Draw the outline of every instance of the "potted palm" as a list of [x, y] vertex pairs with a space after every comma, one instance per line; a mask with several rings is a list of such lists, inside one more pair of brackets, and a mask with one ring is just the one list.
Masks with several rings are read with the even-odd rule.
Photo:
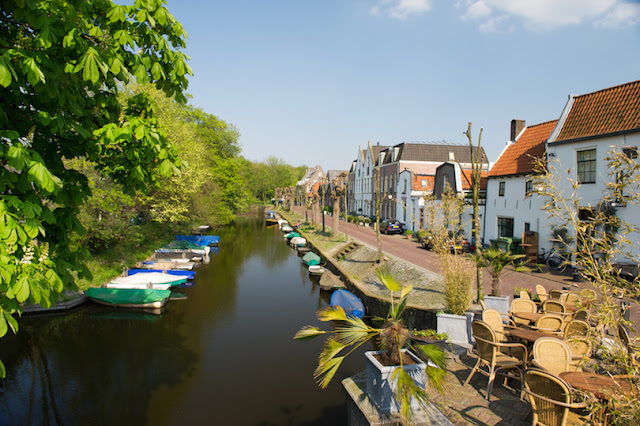
[[410, 421], [412, 410], [420, 407], [420, 401], [426, 401], [425, 385], [427, 381], [436, 389], [441, 391], [445, 372], [444, 350], [436, 345], [419, 343], [419, 338], [406, 328], [402, 318], [412, 286], [403, 286], [387, 272], [379, 271], [377, 275], [380, 280], [390, 292], [390, 308], [386, 319], [374, 318], [371, 326], [359, 318], [347, 316], [341, 307], [329, 307], [318, 312], [318, 318], [322, 321], [335, 323], [335, 330], [325, 331], [313, 326], [306, 326], [297, 332], [293, 339], [305, 340], [324, 335], [329, 335], [320, 354], [318, 366], [313, 374], [321, 388], [327, 387], [344, 359], [359, 347], [375, 338], [382, 350], [366, 352], [366, 390], [369, 397], [383, 414], [399, 413], [403, 421]]

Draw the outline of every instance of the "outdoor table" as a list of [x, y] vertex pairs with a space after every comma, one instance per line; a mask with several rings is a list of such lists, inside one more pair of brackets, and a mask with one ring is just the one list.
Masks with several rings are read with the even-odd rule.
[[538, 339], [544, 337], [549, 337], [558, 338], [557, 334], [543, 332], [532, 330], [517, 328], [510, 328], [505, 330], [505, 335], [523, 340], [529, 343], [534, 343]]
[[530, 323], [534, 323], [545, 314], [541, 313], [523, 312], [514, 312], [516, 313], [512, 313], [512, 315], [518, 318], [529, 321]]
[[610, 400], [615, 393], [620, 393], [628, 396], [632, 396], [632, 385], [629, 381], [621, 379], [616, 379], [610, 376], [587, 372], [563, 372], [559, 374], [560, 378], [566, 381], [571, 386], [576, 389], [593, 394], [597, 398], [605, 400]]

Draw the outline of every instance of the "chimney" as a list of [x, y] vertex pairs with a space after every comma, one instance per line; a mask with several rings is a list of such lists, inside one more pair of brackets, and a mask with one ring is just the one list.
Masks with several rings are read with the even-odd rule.
[[516, 138], [525, 127], [525, 120], [521, 120], [513, 119], [511, 122], [511, 128], [510, 141], [514, 142]]

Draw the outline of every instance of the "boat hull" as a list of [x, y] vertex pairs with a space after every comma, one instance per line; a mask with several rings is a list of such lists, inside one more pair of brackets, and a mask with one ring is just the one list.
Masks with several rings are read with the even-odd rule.
[[86, 290], [85, 293], [90, 299], [97, 303], [109, 306], [129, 308], [162, 308], [168, 301], [171, 294], [171, 290], [135, 289], [122, 289], [100, 288], [93, 287]]

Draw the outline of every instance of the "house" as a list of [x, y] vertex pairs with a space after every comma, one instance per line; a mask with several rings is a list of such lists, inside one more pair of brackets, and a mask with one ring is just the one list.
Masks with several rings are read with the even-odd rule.
[[296, 184], [296, 189], [295, 198], [297, 203], [304, 206], [308, 198], [312, 190], [313, 189], [317, 190], [318, 186], [318, 183], [325, 174], [321, 166], [317, 165], [314, 167], [308, 168], [304, 175]]
[[[398, 205], [402, 205], [402, 197], [398, 190], [398, 183], [401, 172], [407, 169], [418, 175], [435, 176], [437, 168], [445, 162], [452, 162], [459, 163], [463, 169], [469, 169], [471, 165], [471, 151], [468, 144], [453, 144], [445, 142], [413, 143], [405, 142], [388, 148], [380, 153], [376, 172], [379, 176], [380, 193], [382, 197], [381, 217], [402, 220], [398, 213]], [[484, 150], [480, 147], [480, 154], [483, 159], [483, 169], [489, 169]]]
[[404, 229], [409, 229], [415, 232], [421, 229], [424, 218], [424, 210], [425, 196], [431, 194], [433, 190], [434, 179], [433, 175], [415, 173], [408, 169], [405, 169], [399, 174], [396, 192], [398, 194], [397, 217], [404, 225]]
[[[625, 179], [624, 174], [610, 166], [607, 159], [613, 151], [617, 151], [631, 159], [637, 161], [640, 142], [640, 80], [581, 95], [570, 95], [556, 126], [548, 139], [547, 150], [550, 171], [562, 189], [571, 189], [570, 183], [566, 180], [567, 175], [577, 183], [576, 194], [579, 201], [578, 212], [580, 220], [588, 220], [591, 209], [602, 206], [609, 208], [622, 220], [640, 229], [640, 206], [625, 203], [625, 193], [616, 194], [616, 198], [602, 201], [608, 191], [608, 184], [617, 179]], [[638, 243], [640, 236], [639, 232], [634, 232], [626, 237]], [[640, 255], [640, 251], [637, 247], [628, 247], [632, 255]]]
[[348, 202], [347, 211], [352, 215], [359, 215], [370, 216], [374, 215], [374, 209], [372, 203], [374, 190], [373, 179], [373, 172], [379, 159], [379, 153], [388, 148], [388, 146], [374, 145], [370, 141], [366, 150], [360, 147], [356, 161], [353, 164], [349, 173], [348, 194]]
[[482, 224], [484, 245], [501, 237], [511, 237], [522, 238], [523, 233], [533, 231], [537, 233], [539, 249], [549, 250], [551, 246], [551, 229], [543, 209], [546, 200], [536, 194], [533, 183], [537, 162], [545, 159], [546, 142], [559, 120], [554, 120], [526, 127], [524, 120], [511, 120], [511, 140], [504, 149], [489, 172], [487, 181], [485, 215]]

